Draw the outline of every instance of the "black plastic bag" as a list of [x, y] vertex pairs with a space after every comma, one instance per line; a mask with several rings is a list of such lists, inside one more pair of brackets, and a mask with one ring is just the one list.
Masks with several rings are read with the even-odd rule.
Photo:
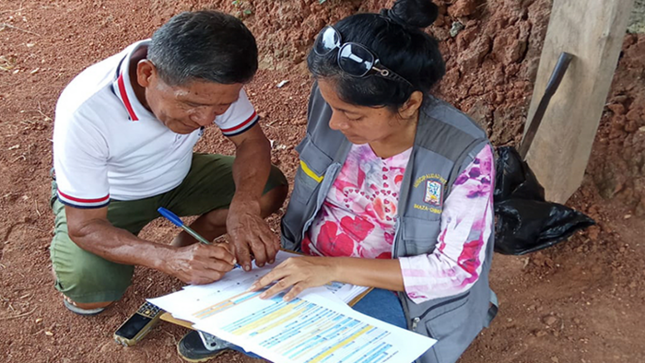
[[515, 148], [511, 147], [501, 147], [497, 149], [498, 157], [496, 165], [496, 184], [494, 194], [494, 208], [496, 217], [495, 232], [495, 251], [503, 254], [520, 255], [540, 250], [551, 246], [566, 239], [575, 232], [595, 224], [595, 221], [582, 213], [560, 204], [544, 201], [544, 189], [540, 184], [526, 162], [524, 162]]

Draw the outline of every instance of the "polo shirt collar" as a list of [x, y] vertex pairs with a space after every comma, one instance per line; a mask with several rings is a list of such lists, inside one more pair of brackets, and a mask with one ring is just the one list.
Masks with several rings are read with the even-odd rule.
[[136, 96], [132, 86], [131, 79], [129, 73], [130, 61], [132, 54], [142, 47], [145, 46], [149, 46], [151, 43], [150, 39], [146, 39], [133, 44], [126, 49], [127, 54], [120, 63], [112, 85], [115, 95], [119, 98], [128, 114], [131, 121], [138, 121], [144, 117], [153, 117], [155, 116], [141, 104]]

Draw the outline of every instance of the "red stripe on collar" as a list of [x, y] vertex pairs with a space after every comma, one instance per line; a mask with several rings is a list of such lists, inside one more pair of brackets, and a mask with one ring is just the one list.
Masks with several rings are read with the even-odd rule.
[[132, 121], [137, 121], [139, 120], [134, 111], [128, 97], [125, 86], [124, 81], [123, 74], [121, 74], [118, 78], [118, 86], [121, 97], [126, 109], [129, 114]]

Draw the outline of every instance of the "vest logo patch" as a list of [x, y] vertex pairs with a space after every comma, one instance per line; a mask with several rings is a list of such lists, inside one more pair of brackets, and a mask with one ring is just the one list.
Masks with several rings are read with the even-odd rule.
[[424, 202], [434, 206], [441, 206], [442, 200], [443, 184], [438, 180], [426, 180], [426, 184]]

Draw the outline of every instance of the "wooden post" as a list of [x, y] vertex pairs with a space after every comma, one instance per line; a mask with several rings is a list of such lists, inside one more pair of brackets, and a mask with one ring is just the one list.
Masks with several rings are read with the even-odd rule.
[[563, 203], [578, 189], [582, 181], [598, 126], [615, 70], [634, 0], [554, 0], [530, 108], [528, 120], [532, 119], [551, 73], [561, 52], [573, 53], [574, 58], [547, 110], [526, 158], [541, 184], [545, 187], [547, 200]]

